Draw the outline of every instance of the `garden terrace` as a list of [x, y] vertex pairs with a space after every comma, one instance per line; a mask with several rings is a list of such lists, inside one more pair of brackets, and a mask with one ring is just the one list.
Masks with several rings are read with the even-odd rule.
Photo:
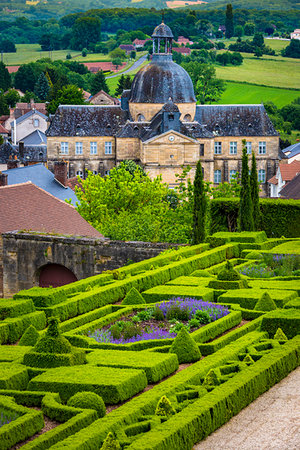
[[[58, 288], [34, 288], [18, 292], [13, 298], [0, 300], [0, 410], [4, 421], [0, 428], [1, 448], [8, 449], [19, 443], [25, 449], [100, 449], [110, 432], [123, 449], [189, 449], [223, 424], [298, 366], [300, 343], [300, 275], [299, 240], [282, 238], [268, 239], [264, 232], [250, 233], [217, 233], [209, 237], [208, 243], [165, 251], [158, 256]], [[104, 412], [95, 409], [91, 394], [101, 397]], [[45, 419], [56, 425], [42, 433]], [[76, 398], [78, 392], [87, 393]]]

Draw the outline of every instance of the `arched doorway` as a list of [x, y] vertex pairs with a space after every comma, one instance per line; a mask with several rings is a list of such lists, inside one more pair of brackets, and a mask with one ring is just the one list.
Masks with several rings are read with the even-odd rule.
[[48, 286], [56, 287], [71, 283], [77, 281], [77, 278], [72, 271], [61, 265], [57, 264], [47, 264], [41, 268], [39, 275], [39, 286], [42, 287], [50, 287]]

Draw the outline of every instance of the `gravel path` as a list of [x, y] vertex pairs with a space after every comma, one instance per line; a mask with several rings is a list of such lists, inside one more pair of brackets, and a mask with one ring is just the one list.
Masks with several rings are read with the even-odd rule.
[[194, 446], [194, 450], [300, 450], [300, 367], [291, 373], [284, 379], [261, 396], [229, 421], [229, 422], [206, 438], [205, 440]]

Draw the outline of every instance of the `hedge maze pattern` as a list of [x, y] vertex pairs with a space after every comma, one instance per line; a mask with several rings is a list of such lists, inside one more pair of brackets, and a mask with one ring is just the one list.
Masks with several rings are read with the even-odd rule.
[[[255, 267], [265, 256], [280, 259], [292, 254], [297, 258], [300, 253], [300, 239], [267, 239], [264, 232], [251, 233], [216, 233], [204, 244], [167, 251], [154, 258], [58, 288], [35, 288], [17, 293], [13, 299], [0, 299], [0, 412], [9, 419], [0, 429], [0, 449], [8, 449], [21, 441], [24, 449], [86, 449], [117, 448], [134, 450], [157, 449], [189, 449], [223, 424], [298, 366], [300, 357], [300, 272], [291, 275], [266, 278], [253, 278], [243, 275], [243, 268]], [[128, 315], [173, 297], [194, 298], [229, 306], [229, 314], [188, 334], [184, 330], [174, 338], [141, 341], [122, 344], [99, 342], [89, 336], [96, 330], [113, 323]], [[50, 430], [40, 434], [44, 426], [44, 416], [56, 423]], [[189, 364], [181, 365], [188, 358]]]

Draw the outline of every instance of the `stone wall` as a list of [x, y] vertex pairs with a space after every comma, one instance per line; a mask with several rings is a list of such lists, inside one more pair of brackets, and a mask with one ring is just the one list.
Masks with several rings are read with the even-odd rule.
[[[105, 270], [112, 270], [120, 267], [131, 261], [136, 262], [156, 256], [162, 251], [167, 248], [176, 246], [176, 244], [137, 242], [132, 242], [101, 240], [86, 238], [41, 235], [28, 233], [11, 232], [2, 234], [3, 246], [3, 296], [7, 298], [20, 290], [30, 288], [39, 284], [39, 275], [41, 268], [48, 264], [60, 264], [73, 272], [78, 280], [98, 274]], [[1, 294], [1, 266], [0, 268], [0, 296]]]

